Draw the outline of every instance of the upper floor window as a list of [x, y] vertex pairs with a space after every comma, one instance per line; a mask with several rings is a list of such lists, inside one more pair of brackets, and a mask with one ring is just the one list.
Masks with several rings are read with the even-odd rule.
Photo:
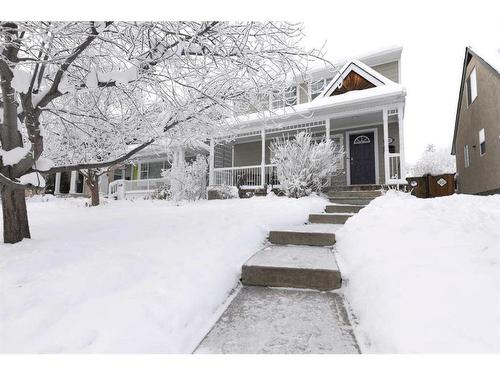
[[485, 135], [484, 128], [479, 131], [480, 154], [481, 156], [485, 154], [486, 150]]
[[476, 67], [474, 67], [466, 81], [467, 97], [467, 106], [469, 107], [473, 102], [477, 96], [477, 84]]
[[318, 95], [320, 95], [333, 78], [322, 78], [320, 79], [309, 83], [310, 96], [311, 100], [315, 99]]
[[464, 144], [464, 164], [465, 168], [468, 168], [470, 166], [469, 151], [469, 147], [467, 143], [465, 146]]
[[292, 106], [297, 104], [297, 86], [291, 86], [287, 88], [282, 92], [278, 92], [272, 93], [271, 98], [271, 109], [282, 108], [288, 106]]

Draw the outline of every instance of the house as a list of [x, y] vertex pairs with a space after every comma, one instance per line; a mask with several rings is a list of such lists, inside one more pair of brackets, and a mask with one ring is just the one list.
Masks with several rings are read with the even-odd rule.
[[468, 46], [465, 51], [457, 109], [452, 149], [452, 155], [456, 155], [457, 179], [458, 192], [470, 194], [489, 194], [500, 193], [500, 50], [488, 54], [480, 53]]
[[[99, 189], [101, 193], [117, 199], [132, 198], [140, 198], [146, 196], [162, 185], [166, 181], [161, 177], [162, 170], [168, 169], [180, 160], [190, 162], [195, 159], [198, 154], [208, 155], [209, 145], [204, 143], [192, 140], [180, 143], [165, 139], [162, 144], [154, 144], [142, 150], [127, 162], [99, 177]], [[86, 196], [90, 194], [83, 175], [77, 171], [57, 173], [47, 180], [47, 190], [55, 195]]]
[[209, 178], [210, 185], [241, 185], [246, 188], [255, 189], [267, 185], [280, 186], [276, 176], [276, 166], [272, 164], [269, 146], [272, 141], [284, 137], [291, 137], [299, 131], [310, 131], [314, 139], [330, 138], [344, 147], [345, 155], [342, 167], [346, 172], [333, 178], [331, 183], [338, 186], [376, 184], [405, 184], [404, 133], [404, 115], [406, 91], [401, 84], [401, 47], [393, 47], [353, 59], [345, 60], [308, 72], [305, 79], [292, 81], [290, 87], [281, 95], [270, 95], [264, 99], [261, 111], [238, 116], [238, 125], [232, 133], [210, 140]]

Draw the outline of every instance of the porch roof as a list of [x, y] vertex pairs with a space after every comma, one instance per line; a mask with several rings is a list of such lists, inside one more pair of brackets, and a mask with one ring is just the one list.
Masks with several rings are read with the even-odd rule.
[[358, 91], [351, 91], [341, 95], [318, 98], [310, 102], [283, 108], [272, 111], [265, 111], [238, 117], [235, 121], [237, 125], [234, 132], [235, 134], [265, 125], [265, 127], [280, 126], [285, 122], [296, 120], [310, 120], [316, 117], [333, 115], [345, 112], [359, 111], [360, 113], [368, 109], [389, 104], [404, 102], [406, 94], [406, 90], [402, 85], [395, 83], [387, 83], [385, 85]]

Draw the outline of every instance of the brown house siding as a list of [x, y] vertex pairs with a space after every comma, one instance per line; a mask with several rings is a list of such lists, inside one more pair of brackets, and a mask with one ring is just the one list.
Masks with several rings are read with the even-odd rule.
[[[460, 193], [478, 194], [492, 192], [500, 192], [500, 79], [497, 73], [473, 55], [466, 69], [466, 77], [468, 77], [473, 68], [476, 67], [477, 83], [477, 97], [468, 109], [466, 87], [464, 84], [460, 108], [455, 147], [457, 169], [458, 189]], [[485, 132], [486, 152], [481, 157], [479, 147], [479, 132], [483, 127]], [[470, 166], [465, 169], [464, 158], [464, 147], [467, 143], [469, 147], [469, 154]]]

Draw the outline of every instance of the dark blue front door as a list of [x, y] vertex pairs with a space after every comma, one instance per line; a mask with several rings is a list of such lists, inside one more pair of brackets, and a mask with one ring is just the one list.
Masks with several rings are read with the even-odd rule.
[[350, 184], [375, 184], [375, 157], [374, 132], [367, 132], [360, 134], [352, 134], [349, 136], [350, 156]]

